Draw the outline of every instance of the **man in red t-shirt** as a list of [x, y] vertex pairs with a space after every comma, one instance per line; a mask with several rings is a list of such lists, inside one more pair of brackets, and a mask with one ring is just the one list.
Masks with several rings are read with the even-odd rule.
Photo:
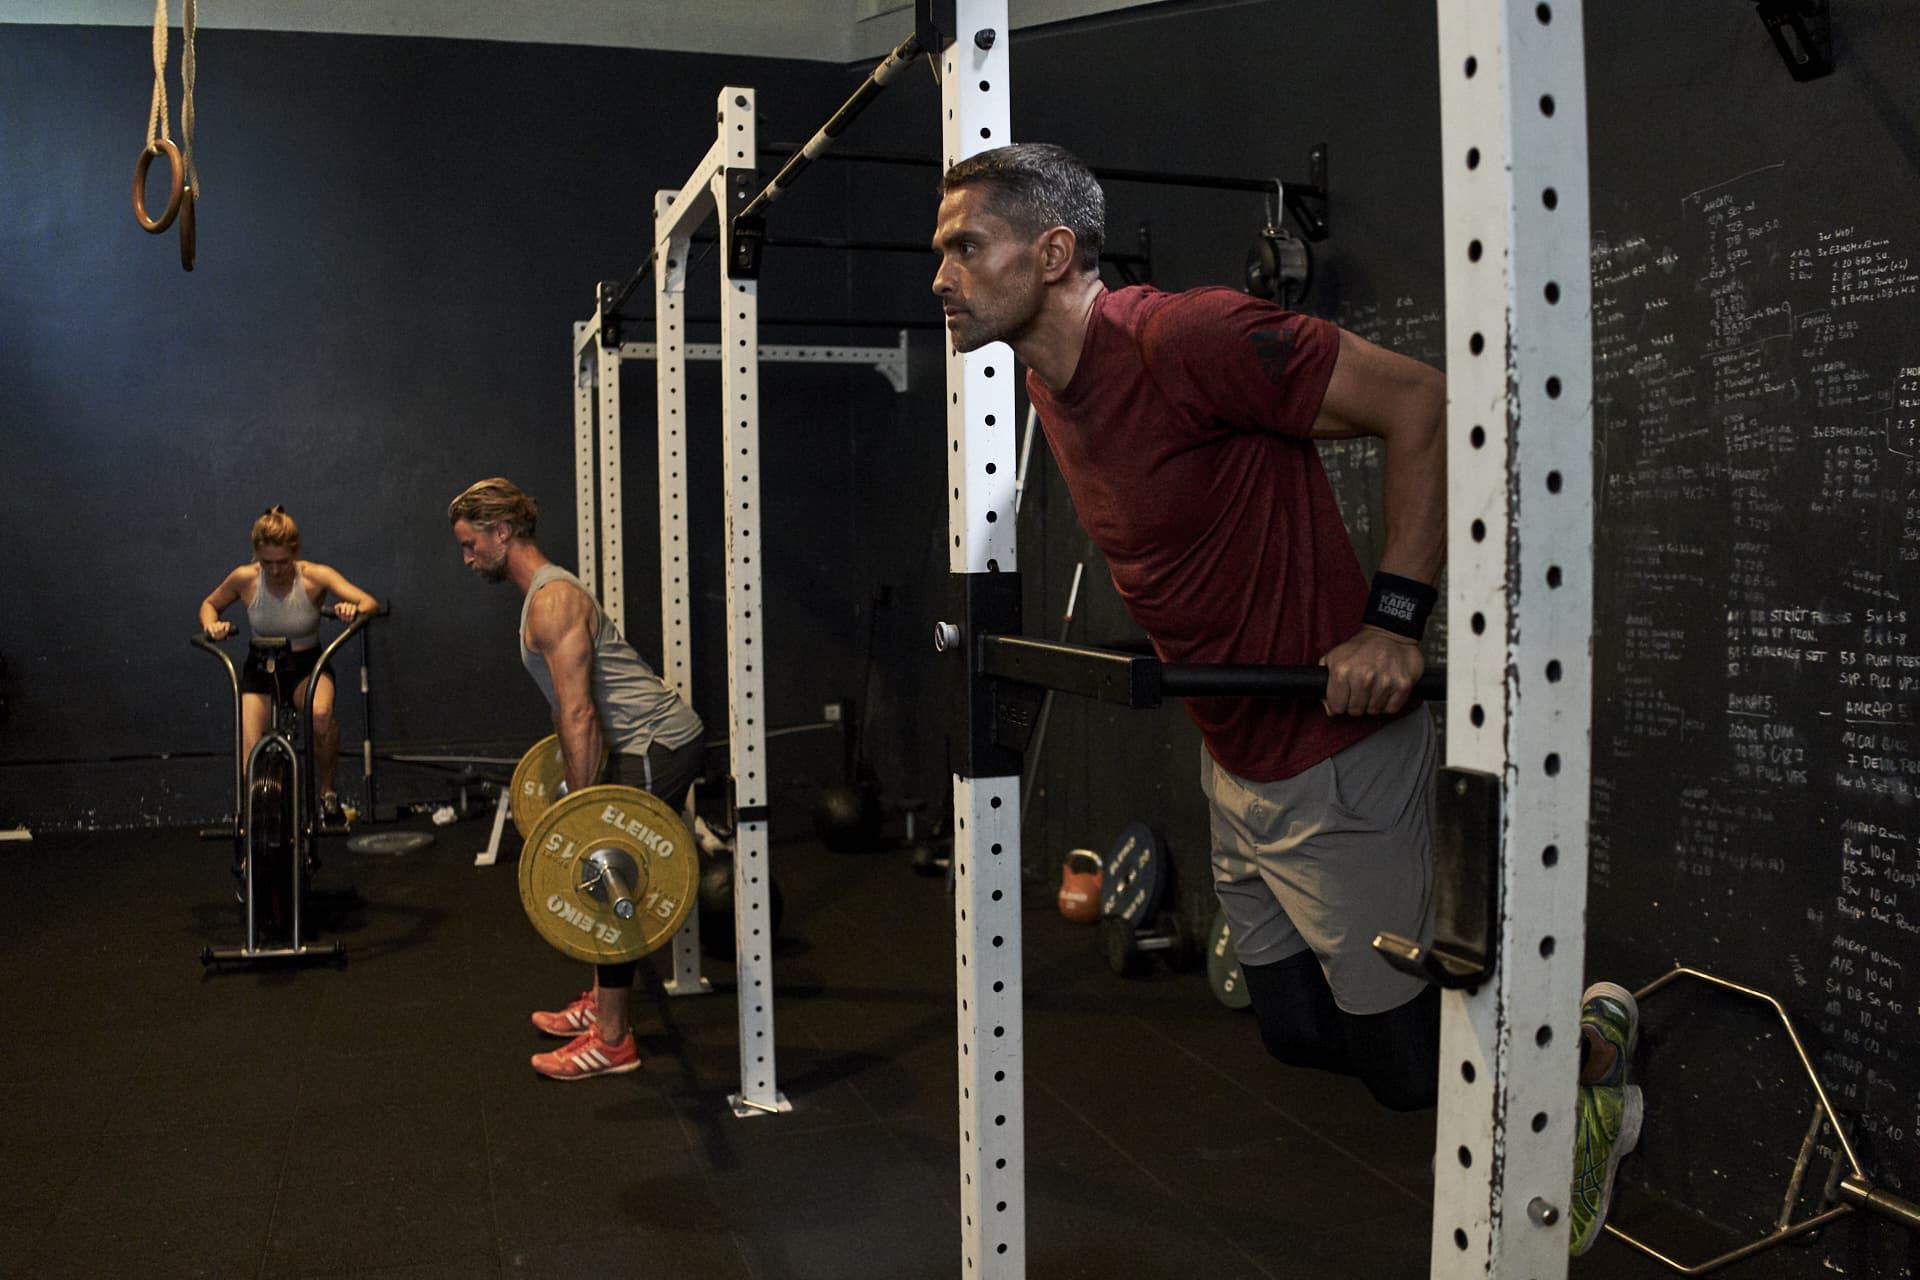
[[[1370, 947], [1378, 932], [1431, 939], [1431, 784], [1437, 756], [1429, 714], [1408, 695], [1425, 666], [1419, 645], [1445, 551], [1445, 380], [1439, 372], [1326, 323], [1218, 287], [1169, 295], [1143, 286], [1108, 292], [1098, 276], [1105, 198], [1091, 172], [1061, 147], [1030, 143], [979, 153], [947, 171], [933, 244], [942, 261], [933, 283], [957, 351], [1004, 340], [1028, 370], [1027, 389], [1086, 530], [1106, 556], [1116, 591], [1166, 663], [1323, 664], [1329, 671], [1323, 703], [1247, 698], [1188, 699], [1203, 738], [1202, 784], [1209, 801], [1214, 879], [1267, 1049], [1282, 1061], [1358, 1075], [1382, 1103], [1402, 1110], [1432, 1105], [1437, 1090], [1438, 990], [1387, 965]], [[1371, 585], [1361, 569], [1317, 453], [1316, 441], [1365, 435], [1384, 441], [1385, 549]], [[1585, 1022], [1583, 1078], [1619, 1080], [1631, 1038], [1631, 996], [1609, 985], [1629, 1006], [1616, 1019]]]

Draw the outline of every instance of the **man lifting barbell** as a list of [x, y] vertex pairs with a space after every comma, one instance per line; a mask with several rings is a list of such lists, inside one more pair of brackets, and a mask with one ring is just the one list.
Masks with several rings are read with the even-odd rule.
[[[1187, 700], [1204, 742], [1201, 784], [1209, 802], [1215, 883], [1267, 1051], [1286, 1063], [1357, 1075], [1384, 1105], [1405, 1111], [1433, 1105], [1437, 1091], [1438, 989], [1389, 966], [1370, 946], [1379, 932], [1430, 941], [1433, 725], [1408, 694], [1426, 666], [1419, 645], [1445, 554], [1445, 377], [1328, 323], [1220, 287], [1169, 294], [1142, 285], [1109, 292], [1098, 277], [1106, 207], [1100, 184], [1079, 160], [1058, 146], [1028, 143], [980, 152], [946, 170], [932, 246], [941, 260], [933, 282], [956, 351], [1004, 341], [1028, 370], [1026, 387], [1084, 527], [1104, 553], [1120, 598], [1167, 663], [1327, 666], [1323, 704], [1222, 697]], [[1580, 1253], [1598, 1236], [1615, 1163], [1637, 1136], [1639, 1095], [1623, 1078], [1635, 1020], [1629, 993], [1600, 983], [1584, 1006], [1572, 1249]], [[1316, 450], [1317, 441], [1367, 435], [1382, 440], [1385, 547], [1369, 587]]]
[[[488, 582], [511, 581], [524, 595], [519, 628], [520, 658], [551, 707], [569, 793], [595, 784], [605, 746], [615, 779], [653, 794], [670, 811], [678, 811], [702, 767], [704, 725], [696, 713], [638, 656], [577, 577], [549, 561], [535, 543], [537, 507], [533, 499], [503, 477], [476, 482], [452, 501], [447, 511], [465, 565]], [[595, 985], [562, 1010], [532, 1014], [533, 1025], [544, 1034], [570, 1037], [561, 1049], [532, 1056], [534, 1069], [550, 1079], [573, 1080], [626, 1072], [640, 1066], [628, 1016], [638, 961], [595, 963]]]

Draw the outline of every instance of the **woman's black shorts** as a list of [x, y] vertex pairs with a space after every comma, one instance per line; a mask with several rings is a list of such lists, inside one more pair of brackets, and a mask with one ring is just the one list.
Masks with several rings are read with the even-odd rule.
[[321, 647], [317, 644], [306, 649], [294, 650], [283, 648], [263, 649], [250, 646], [240, 676], [240, 687], [243, 693], [252, 693], [272, 697], [276, 675], [268, 671], [268, 661], [273, 661], [281, 688], [290, 700], [301, 683], [311, 674], [321, 654]]

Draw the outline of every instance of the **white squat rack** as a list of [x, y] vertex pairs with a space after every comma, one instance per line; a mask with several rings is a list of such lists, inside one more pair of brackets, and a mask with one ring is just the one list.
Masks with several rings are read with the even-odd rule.
[[[691, 237], [716, 209], [728, 209], [751, 180], [755, 153], [754, 91], [730, 86], [719, 95], [717, 140], [680, 190], [656, 193], [652, 277], [655, 283], [655, 343], [602, 343], [609, 320], [597, 301], [593, 320], [574, 325], [575, 450], [579, 577], [625, 632], [620, 373], [628, 360], [653, 360], [656, 367], [663, 680], [692, 701], [685, 385], [688, 360], [722, 360], [723, 509], [725, 513], [729, 769], [735, 784], [734, 889], [741, 1087], [730, 1099], [735, 1114], [746, 1117], [791, 1109], [776, 1085], [767, 794], [759, 487], [759, 365], [763, 361], [871, 366], [899, 393], [907, 389], [907, 333], [892, 347], [759, 345], [757, 284], [721, 275], [719, 343], [687, 343], [684, 299]], [[669, 994], [687, 995], [711, 990], [701, 971], [698, 912], [674, 938]], [[722, 261], [730, 260], [729, 221], [720, 217]]]

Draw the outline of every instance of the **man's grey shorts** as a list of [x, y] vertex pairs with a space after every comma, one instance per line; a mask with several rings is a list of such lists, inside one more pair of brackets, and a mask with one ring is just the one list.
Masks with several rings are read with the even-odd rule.
[[1387, 931], [1430, 944], [1432, 933], [1432, 794], [1437, 751], [1432, 720], [1424, 706], [1298, 775], [1274, 782], [1250, 783], [1223, 769], [1202, 747], [1202, 788], [1209, 801], [1214, 882], [1241, 965], [1268, 965], [1310, 949], [1317, 955], [1340, 1009], [1358, 1016], [1386, 1012], [1419, 995], [1426, 982], [1393, 969], [1371, 948], [1374, 935]]

